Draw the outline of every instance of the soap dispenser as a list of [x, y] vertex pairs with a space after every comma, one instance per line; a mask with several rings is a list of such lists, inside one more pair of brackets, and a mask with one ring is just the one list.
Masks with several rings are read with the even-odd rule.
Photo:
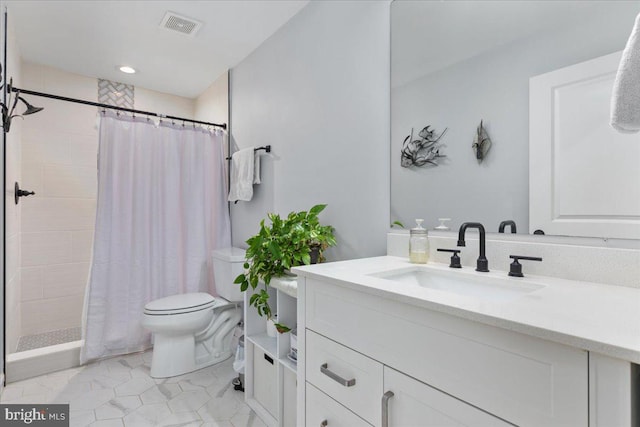
[[423, 219], [416, 219], [417, 226], [410, 230], [409, 252], [410, 254], [409, 259], [411, 263], [425, 264], [428, 262], [429, 254], [429, 249], [428, 234], [426, 229], [422, 227]]
[[449, 231], [450, 229], [446, 224], [447, 221], [451, 221], [451, 218], [439, 218], [437, 219], [441, 222], [440, 223], [439, 225], [435, 227], [435, 230], [444, 231]]

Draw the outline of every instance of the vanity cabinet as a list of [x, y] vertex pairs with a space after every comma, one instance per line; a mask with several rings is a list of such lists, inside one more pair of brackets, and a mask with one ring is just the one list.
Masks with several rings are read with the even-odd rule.
[[[370, 425], [377, 426], [456, 425], [589, 426], [588, 352], [559, 344], [419, 307], [403, 301], [356, 290], [311, 278], [305, 278], [303, 292], [299, 286], [299, 299], [304, 295], [304, 306], [297, 314], [304, 317], [304, 370], [305, 390], [299, 394], [299, 402], [309, 408], [307, 397], [325, 401], [329, 399]], [[324, 417], [313, 412], [315, 419]], [[320, 425], [315, 420], [309, 426]]]

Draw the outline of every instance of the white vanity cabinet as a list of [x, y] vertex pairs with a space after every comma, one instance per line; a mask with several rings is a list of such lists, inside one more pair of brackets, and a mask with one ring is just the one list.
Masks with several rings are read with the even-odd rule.
[[[383, 427], [445, 425], [589, 426], [588, 352], [563, 345], [425, 309], [408, 303], [310, 278], [299, 278], [299, 299], [304, 295], [304, 307], [298, 310], [299, 322], [304, 324], [304, 370], [305, 390], [300, 392], [298, 403], [310, 408], [308, 398], [331, 400], [370, 425]], [[310, 426], [322, 425], [316, 421], [324, 416], [313, 413], [316, 418]], [[333, 425], [328, 414], [326, 426], [340, 425], [337, 421]]]

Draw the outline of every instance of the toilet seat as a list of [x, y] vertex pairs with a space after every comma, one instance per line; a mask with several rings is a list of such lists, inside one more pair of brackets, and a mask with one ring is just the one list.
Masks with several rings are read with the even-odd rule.
[[207, 310], [216, 307], [227, 304], [226, 301], [218, 299], [207, 293], [188, 293], [186, 294], [178, 294], [152, 301], [145, 305], [144, 312], [145, 315], [158, 315], [162, 316], [184, 314]]

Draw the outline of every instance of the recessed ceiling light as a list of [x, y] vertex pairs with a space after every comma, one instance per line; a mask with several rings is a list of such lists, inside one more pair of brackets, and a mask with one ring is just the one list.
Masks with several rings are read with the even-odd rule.
[[131, 74], [137, 73], [135, 72], [137, 71], [133, 68], [129, 66], [123, 66], [119, 67], [119, 70], [124, 73]]

